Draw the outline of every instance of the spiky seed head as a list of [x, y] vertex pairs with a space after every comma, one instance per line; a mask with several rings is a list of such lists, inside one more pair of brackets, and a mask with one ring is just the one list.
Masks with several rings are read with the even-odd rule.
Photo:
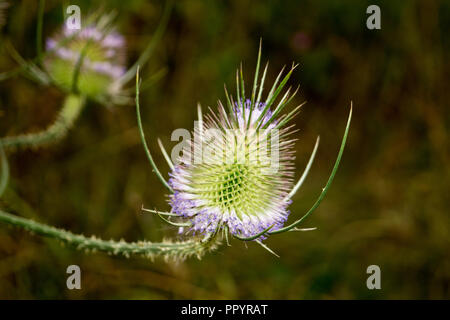
[[71, 29], [65, 24], [62, 30], [54, 36], [47, 39], [46, 44], [47, 55], [44, 63], [49, 73], [56, 83], [67, 90], [73, 90], [74, 88], [81, 93], [90, 97], [112, 96], [118, 93], [120, 89], [117, 85], [117, 81], [125, 72], [125, 40], [123, 36], [109, 27], [99, 23], [95, 23], [81, 28], [80, 30]]
[[[260, 94], [256, 95], [257, 73], [251, 98], [246, 100], [242, 74], [238, 80], [238, 102], [227, 94], [228, 112], [219, 101], [218, 115], [211, 111], [204, 119], [200, 119], [194, 131], [194, 135], [183, 155], [170, 174], [169, 184], [174, 191], [169, 200], [173, 212], [186, 219], [191, 223], [189, 230], [194, 233], [212, 234], [222, 229], [229, 231], [233, 235], [246, 238], [256, 236], [268, 229], [276, 230], [282, 227], [289, 214], [288, 206], [290, 202], [288, 195], [293, 185], [294, 141], [287, 138], [292, 131], [290, 127], [285, 129], [284, 125], [288, 119], [286, 115], [279, 117], [278, 114], [290, 99], [287, 93], [271, 112], [271, 106], [289, 77], [290, 72], [279, 85], [275, 84], [265, 101], [259, 101]], [[259, 86], [262, 91], [263, 80]], [[276, 144], [276, 148], [267, 147]]]

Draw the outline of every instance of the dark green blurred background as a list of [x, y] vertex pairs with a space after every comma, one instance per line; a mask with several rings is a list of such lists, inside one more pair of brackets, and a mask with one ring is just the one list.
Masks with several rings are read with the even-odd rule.
[[[235, 71], [242, 60], [247, 83], [251, 83], [255, 66], [259, 39], [263, 38], [263, 61], [270, 60], [268, 81], [273, 82], [279, 70], [294, 61], [300, 64], [289, 83], [295, 87], [300, 82], [300, 93], [291, 106], [308, 100], [296, 122], [299, 129], [296, 161], [299, 175], [305, 166], [317, 135], [322, 136], [315, 162], [303, 188], [294, 199], [291, 218], [299, 217], [311, 206], [325, 184], [337, 154], [351, 99], [354, 103], [354, 114], [349, 138], [340, 169], [326, 199], [303, 226], [319, 228], [314, 232], [287, 233], [270, 237], [265, 243], [282, 257], [276, 258], [257, 245], [233, 241], [231, 247], [224, 246], [200, 260], [191, 259], [176, 265], [157, 260], [113, 258], [103, 254], [86, 254], [62, 247], [57, 243], [0, 224], [0, 298], [78, 299], [109, 298], [164, 299], [200, 298], [281, 299], [450, 298], [450, 214], [449, 81], [450, 70], [449, 55], [450, 1], [260, 1], [238, 0], [228, 2], [187, 0], [176, 2], [167, 30], [155, 53], [141, 73], [144, 78], [165, 66], [167, 75], [154, 86], [142, 93], [141, 100], [145, 129], [156, 160], [163, 172], [169, 170], [157, 149], [157, 136], [171, 149], [170, 133], [177, 128], [192, 129], [197, 103], [215, 108], [219, 99], [224, 99], [223, 84], [233, 88]], [[141, 205], [167, 210], [165, 191], [151, 170], [139, 140], [133, 105], [108, 108], [90, 102], [66, 140], [47, 149], [9, 154], [11, 173], [10, 186], [0, 204], [4, 210], [88, 235], [95, 234], [104, 238], [157, 241], [165, 237], [176, 237], [176, 230], [152, 216], [140, 214]], [[0, 136], [39, 130], [53, 121], [64, 95], [57, 88], [42, 87], [20, 76], [0, 83]], [[150, 40], [162, 14], [164, 3], [136, 0], [132, 1], [74, 1], [85, 15], [101, 5], [118, 11], [117, 28], [127, 39], [128, 66], [132, 64]], [[34, 58], [37, 0], [13, 1], [3, 33], [26, 58]], [[47, 1], [44, 26], [44, 36], [52, 35], [63, 21], [61, 1]], [[69, 291], [66, 287], [66, 266], [78, 264], [82, 271], [82, 290]], [[381, 267], [381, 290], [368, 290], [366, 268], [373, 263]], [[381, 30], [368, 30], [366, 9], [372, 3], [381, 7]], [[16, 66], [1, 41], [0, 49], [0, 73]]]

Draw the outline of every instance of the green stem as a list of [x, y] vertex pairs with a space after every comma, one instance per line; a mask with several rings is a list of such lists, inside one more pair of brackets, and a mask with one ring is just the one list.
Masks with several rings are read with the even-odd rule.
[[168, 242], [154, 243], [146, 241], [132, 242], [105, 240], [99, 239], [94, 236], [88, 237], [71, 233], [71, 232], [50, 226], [28, 219], [16, 216], [12, 214], [0, 210], [0, 221], [13, 226], [19, 227], [39, 235], [58, 240], [73, 247], [80, 250], [91, 251], [99, 251], [114, 255], [121, 255], [127, 257], [134, 255], [143, 256], [149, 258], [160, 256], [167, 258], [182, 259], [192, 256], [197, 256], [199, 259], [203, 254], [216, 248], [217, 244], [216, 239], [212, 238], [201, 240], [190, 240], [182, 242]]
[[43, 19], [45, 7], [45, 0], [41, 0], [39, 1], [38, 10], [38, 17], [36, 31], [36, 44], [37, 56], [38, 62], [41, 62], [42, 54], [42, 39], [43, 23]]
[[35, 148], [57, 142], [59, 140], [66, 136], [68, 130], [72, 128], [75, 122], [79, 116], [85, 104], [85, 99], [79, 95], [70, 94], [65, 99], [63, 107], [59, 113], [54, 123], [44, 130], [39, 132], [1, 138], [0, 143], [4, 148]]

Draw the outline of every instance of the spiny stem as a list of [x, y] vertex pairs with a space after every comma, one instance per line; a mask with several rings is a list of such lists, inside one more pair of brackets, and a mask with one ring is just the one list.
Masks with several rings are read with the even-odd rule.
[[0, 221], [13, 226], [19, 227], [39, 235], [57, 240], [76, 248], [76, 249], [88, 251], [99, 251], [114, 255], [121, 255], [127, 257], [134, 255], [143, 256], [149, 258], [160, 256], [167, 258], [182, 259], [192, 256], [196, 256], [200, 259], [203, 254], [216, 248], [218, 244], [217, 238], [206, 238], [202, 240], [190, 240], [182, 242], [166, 242], [154, 243], [147, 241], [129, 242], [98, 239], [94, 236], [88, 237], [76, 234], [28, 219], [17, 216], [4, 211], [0, 210]]
[[85, 99], [81, 96], [70, 94], [65, 99], [63, 107], [59, 113], [55, 122], [46, 129], [35, 133], [25, 134], [1, 138], [0, 143], [4, 148], [36, 148], [56, 142], [65, 136], [68, 130], [72, 128], [76, 120], [79, 116], [85, 104]]

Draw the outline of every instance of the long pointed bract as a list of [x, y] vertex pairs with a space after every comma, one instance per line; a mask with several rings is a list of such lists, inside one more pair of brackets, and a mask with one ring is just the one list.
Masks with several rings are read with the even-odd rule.
[[274, 255], [278, 258], [279, 258], [281, 257], [277, 254], [271, 249], [266, 245], [260, 241], [258, 240], [256, 240], [257, 243], [269, 252]]
[[173, 170], [174, 168], [174, 166], [163, 145], [160, 139], [158, 137], [157, 141], [163, 155], [166, 160], [166, 161], [171, 169]]
[[305, 169], [302, 175], [292, 190], [285, 199], [287, 202], [287, 200], [292, 198], [302, 185], [308, 174], [314, 160], [319, 144], [320, 140], [320, 136], [318, 136], [312, 153]]
[[261, 232], [251, 237], [241, 237], [237, 235], [234, 235], [234, 237], [242, 241], [251, 241], [257, 239], [265, 234], [271, 229], [275, 226], [273, 225], [270, 226]]
[[172, 188], [169, 185], [162, 176], [154, 161], [146, 142], [141, 120], [139, 100], [139, 66], [137, 67], [136, 78], [136, 96], [135, 100], [137, 117], [138, 126], [142, 143], [148, 159], [155, 173], [164, 186], [171, 192], [173, 192]]
[[256, 69], [255, 73], [253, 86], [251, 98], [251, 107], [249, 112], [249, 116], [248, 120], [247, 127], [250, 127], [250, 123], [252, 116], [252, 112], [255, 107], [255, 98], [257, 86], [258, 79], [259, 73], [260, 64], [261, 56], [262, 42], [260, 39], [260, 42], [258, 54]]
[[284, 232], [288, 231], [297, 226], [313, 212], [319, 205], [325, 196], [333, 180], [339, 166], [340, 161], [343, 153], [347, 138], [351, 120], [352, 114], [352, 102], [351, 104], [350, 110], [349, 114], [346, 127], [344, 134], [339, 152], [334, 166], [326, 185], [323, 190], [319, 197], [309, 211], [302, 217], [295, 222], [290, 225], [275, 231], [269, 232], [269, 234], [275, 234]]

